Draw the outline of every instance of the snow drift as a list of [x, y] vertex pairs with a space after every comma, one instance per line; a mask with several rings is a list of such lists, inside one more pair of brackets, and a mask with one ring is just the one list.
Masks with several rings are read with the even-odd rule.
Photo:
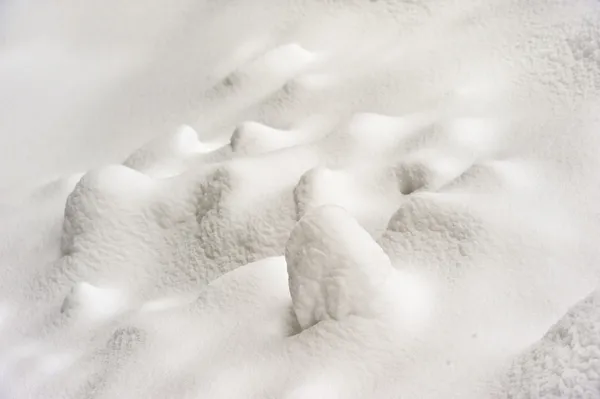
[[600, 322], [598, 318], [600, 166], [597, 105], [600, 92], [600, 7], [595, 1], [325, 1], [197, 2], [178, 0], [171, 5], [111, 2], [112, 13], [73, 4], [34, 6], [24, 3], [5, 5], [0, 81], [1, 174], [0, 231], [0, 397], [13, 398], [463, 398], [600, 397]]

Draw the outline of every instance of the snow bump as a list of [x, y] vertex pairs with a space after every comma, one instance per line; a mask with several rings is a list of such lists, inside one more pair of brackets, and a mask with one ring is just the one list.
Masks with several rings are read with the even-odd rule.
[[151, 189], [154, 185], [153, 179], [135, 170], [125, 166], [119, 165], [109, 165], [102, 168], [88, 172], [80, 181], [76, 189], [87, 189], [95, 193], [132, 199], [136, 197], [141, 197]]
[[320, 166], [310, 170], [302, 176], [294, 192], [298, 220], [311, 210], [324, 205], [336, 205], [344, 208], [368, 231], [375, 236], [384, 230], [389, 218], [393, 213], [400, 196], [392, 173], [387, 173], [386, 169], [378, 166], [366, 165], [360, 165], [359, 167], [342, 169], [333, 169]]
[[207, 154], [216, 150], [225, 144], [216, 142], [212, 143], [202, 142], [198, 139], [198, 134], [190, 125], [181, 125], [174, 132], [163, 137], [156, 138], [140, 148], [133, 153], [125, 160], [124, 165], [136, 170], [140, 171], [149, 176], [155, 178], [162, 178], [169, 177], [183, 173], [187, 170], [186, 161], [192, 158]]
[[304, 330], [323, 320], [341, 320], [353, 316], [370, 318], [377, 317], [384, 308], [381, 296], [386, 292], [384, 288], [393, 272], [389, 259], [381, 248], [347, 211], [340, 207], [327, 205], [315, 209], [304, 216], [293, 229], [286, 247], [286, 259], [288, 267], [289, 284], [294, 310], [300, 325]]
[[61, 307], [61, 312], [77, 319], [85, 319], [95, 321], [101, 321], [112, 317], [124, 310], [125, 304], [125, 300], [121, 293], [115, 289], [101, 288], [86, 282], [80, 282], [75, 285], [65, 299]]
[[257, 122], [252, 121], [248, 121], [239, 125], [235, 130], [231, 137], [231, 145], [233, 152], [246, 154], [255, 153], [263, 153], [294, 145], [294, 139], [289, 132], [273, 128]]
[[397, 177], [401, 192], [404, 194], [409, 194], [415, 191], [420, 190], [435, 191], [454, 180], [467, 170], [472, 164], [472, 158], [465, 153], [463, 156], [446, 151], [428, 149], [424, 149], [408, 155], [395, 169], [395, 173]]

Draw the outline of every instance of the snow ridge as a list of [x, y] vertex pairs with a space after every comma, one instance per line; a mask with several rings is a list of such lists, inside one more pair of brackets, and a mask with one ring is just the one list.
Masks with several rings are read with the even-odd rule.
[[[1, 205], [0, 245], [0, 397], [15, 398], [355, 398], [448, 398], [595, 397], [600, 395], [598, 293], [597, 199], [597, 118], [584, 112], [598, 92], [599, 67], [581, 38], [598, 40], [600, 24], [586, 17], [593, 6], [582, 0], [566, 5], [562, 2], [461, 5], [380, 1], [362, 5], [332, 2], [274, 3], [263, 10], [226, 2], [203, 9], [215, 21], [201, 25], [209, 32], [233, 29], [222, 37], [223, 49], [208, 43], [205, 75], [188, 90], [203, 92], [192, 104], [202, 112], [177, 114], [185, 124], [147, 133], [149, 141], [119, 161], [47, 183], [26, 195], [4, 198]], [[237, 31], [246, 11], [257, 14], [249, 23], [257, 33]], [[564, 52], [560, 49], [582, 45], [583, 51]]]

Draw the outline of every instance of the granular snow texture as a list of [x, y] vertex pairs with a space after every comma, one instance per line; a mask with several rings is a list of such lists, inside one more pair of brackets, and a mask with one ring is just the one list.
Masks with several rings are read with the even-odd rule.
[[142, 1], [68, 2], [59, 5], [9, 1], [0, 5], [0, 287], [0, 398], [22, 399], [207, 398], [214, 399], [515, 398], [600, 398], [600, 157], [600, 3], [591, 0], [281, 1]]

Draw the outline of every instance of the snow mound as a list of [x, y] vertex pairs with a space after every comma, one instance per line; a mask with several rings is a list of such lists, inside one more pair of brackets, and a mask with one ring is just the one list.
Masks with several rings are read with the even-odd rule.
[[303, 216], [293, 230], [286, 247], [286, 259], [290, 281], [290, 291], [296, 315], [301, 326], [306, 329], [323, 320], [341, 320], [353, 316], [372, 318], [385, 311], [385, 296], [389, 289], [387, 284], [393, 284], [393, 269], [387, 256], [368, 234], [343, 208], [331, 206], [319, 207]]
[[111, 1], [107, 4], [65, 8], [49, 4], [1, 6], [9, 23], [0, 27], [0, 111], [0, 214], [0, 397], [40, 399], [119, 398], [322, 398], [333, 399], [569, 397], [598, 397], [598, 305], [600, 213], [598, 110], [600, 90], [598, 3], [588, 0], [552, 1], [279, 1], [246, 2], [173, 0], [168, 6]]
[[600, 396], [600, 291], [596, 291], [570, 309], [565, 316], [548, 331], [542, 340], [517, 358], [510, 369], [505, 384], [505, 396], [513, 398], [528, 398], [532, 397], [549, 398], [594, 398]]
[[154, 178], [164, 178], [174, 176], [182, 173], [188, 170], [190, 161], [201, 156], [211, 152], [223, 146], [223, 144], [215, 143], [206, 143], [199, 141], [197, 132], [191, 127], [187, 125], [182, 125], [171, 135], [157, 138], [136, 151], [132, 154], [124, 161], [124, 165], [136, 170], [140, 171]]
[[236, 128], [230, 139], [230, 144], [234, 153], [246, 155], [253, 154], [259, 154], [310, 143], [316, 141], [324, 136], [327, 131], [322, 128], [328, 124], [323, 119], [315, 116], [309, 120], [302, 126], [288, 130], [277, 129], [257, 122], [251, 121], [244, 122]]
[[401, 194], [398, 190], [398, 185], [394, 175], [388, 169], [371, 165], [359, 165], [351, 168], [333, 169], [322, 167], [313, 168], [302, 176], [294, 190], [294, 195], [298, 220], [311, 210], [320, 206], [329, 204], [341, 206], [353, 215], [365, 229], [375, 236], [379, 236], [384, 231], [390, 216], [395, 210]]

